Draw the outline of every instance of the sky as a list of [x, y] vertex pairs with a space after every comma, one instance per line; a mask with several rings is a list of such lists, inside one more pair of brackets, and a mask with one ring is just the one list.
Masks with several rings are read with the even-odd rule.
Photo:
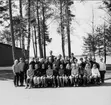
[[[74, 13], [76, 17], [74, 19], [72, 22], [73, 32], [71, 32], [71, 52], [72, 52], [76, 55], [82, 55], [83, 53], [83, 36], [87, 37], [87, 33], [90, 32], [92, 32], [92, 26], [91, 28], [92, 22], [91, 24], [92, 20], [92, 9], [93, 7], [94, 15], [94, 24], [95, 28], [96, 26], [104, 23], [104, 21], [102, 18], [102, 17], [105, 18], [103, 17], [107, 14], [102, 10], [98, 9], [98, 7], [102, 4], [101, 0], [97, 0], [91, 1], [93, 0], [87, 0], [86, 2], [82, 3], [78, 2], [80, 1], [75, 1], [74, 5], [71, 7], [72, 13]], [[54, 22], [50, 25], [49, 29], [49, 33], [51, 38], [52, 38], [52, 42], [46, 47], [46, 52], [48, 56], [50, 51], [51, 50], [52, 50], [54, 55], [62, 54], [61, 45], [61, 36], [57, 33], [56, 28], [57, 30], [57, 26], [56, 22]], [[67, 46], [68, 46], [66, 42], [65, 46], [66, 50], [65, 48], [66, 55], [68, 55], [67, 50], [68, 52]], [[33, 46], [32, 48], [31, 46], [30, 52], [31, 50], [30, 56], [33, 56]], [[32, 43], [31, 45], [32, 46]]]

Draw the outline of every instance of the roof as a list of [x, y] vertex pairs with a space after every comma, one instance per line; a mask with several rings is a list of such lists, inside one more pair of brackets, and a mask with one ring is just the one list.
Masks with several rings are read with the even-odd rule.
[[[0, 45], [9, 47], [13, 47], [11, 45], [2, 43], [0, 41]], [[19, 49], [20, 49], [22, 48], [16, 47], [14, 48]]]

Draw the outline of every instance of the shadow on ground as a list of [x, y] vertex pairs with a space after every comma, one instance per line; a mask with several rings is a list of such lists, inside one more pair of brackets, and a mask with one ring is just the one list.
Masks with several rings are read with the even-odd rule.
[[13, 74], [12, 70], [0, 70], [0, 80], [5, 80], [3, 81], [9, 80], [13, 80]]

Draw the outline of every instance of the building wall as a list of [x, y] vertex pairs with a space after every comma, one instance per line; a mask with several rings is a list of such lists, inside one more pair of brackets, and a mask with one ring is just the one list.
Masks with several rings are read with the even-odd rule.
[[[12, 47], [11, 46], [6, 44], [0, 43], [0, 66], [12, 66], [13, 64], [12, 50]], [[20, 59], [18, 58], [22, 57], [22, 50], [19, 48], [15, 48], [16, 54], [16, 59]]]

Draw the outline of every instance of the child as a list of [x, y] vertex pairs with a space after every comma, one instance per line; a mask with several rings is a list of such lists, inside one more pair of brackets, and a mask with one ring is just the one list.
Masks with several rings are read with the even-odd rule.
[[56, 65], [57, 64], [53, 64], [53, 70], [54, 82], [54, 87], [57, 87], [57, 79], [58, 71]]
[[33, 80], [34, 81], [34, 85], [39, 87], [40, 81], [40, 77], [39, 76], [40, 72], [39, 74], [40, 69], [39, 71], [39, 65], [37, 64], [35, 64], [35, 65], [34, 69], [35, 67]]
[[84, 72], [84, 67], [83, 69], [82, 65], [79, 65], [79, 70], [78, 68], [79, 76], [78, 81], [79, 85], [83, 85]]
[[68, 87], [71, 83], [70, 82], [71, 70], [71, 69], [69, 62], [66, 66], [65, 73], [64, 81], [67, 85], [68, 83]]
[[91, 77], [92, 79], [91, 74], [92, 76], [91, 71], [91, 67], [90, 63], [86, 63], [85, 70], [86, 71], [87, 83], [90, 83], [91, 81]]
[[46, 83], [45, 85], [46, 81], [46, 77], [45, 79], [46, 74], [46, 70], [45, 63], [42, 63], [41, 68], [41, 79], [42, 87], [46, 87]]
[[71, 84], [74, 84], [74, 86], [78, 86], [78, 68], [75, 63], [72, 63], [71, 66], [71, 74], [70, 78]]
[[53, 74], [53, 70], [51, 69], [51, 65], [48, 65], [48, 69], [46, 71], [46, 85], [49, 86], [49, 85], [53, 86], [53, 78], [54, 80]]
[[60, 86], [64, 86], [64, 71], [63, 64], [60, 64], [60, 68], [58, 72], [59, 76], [57, 76], [58, 86], [59, 87]]
[[14, 64], [12, 67], [13, 72], [14, 76], [14, 83], [15, 87], [19, 85], [19, 81], [20, 71], [18, 67], [18, 60], [16, 60], [15, 59]]
[[26, 83], [26, 87], [27, 89], [29, 85], [29, 90], [32, 86], [32, 82], [34, 74], [34, 70], [31, 63], [30, 65], [29, 63], [29, 69], [27, 71], [27, 78]]
[[100, 80], [100, 74], [96, 64], [93, 64], [93, 66], [91, 72], [92, 70], [91, 74], [92, 72], [92, 77], [94, 81], [94, 83], [95, 83], [99, 84]]

